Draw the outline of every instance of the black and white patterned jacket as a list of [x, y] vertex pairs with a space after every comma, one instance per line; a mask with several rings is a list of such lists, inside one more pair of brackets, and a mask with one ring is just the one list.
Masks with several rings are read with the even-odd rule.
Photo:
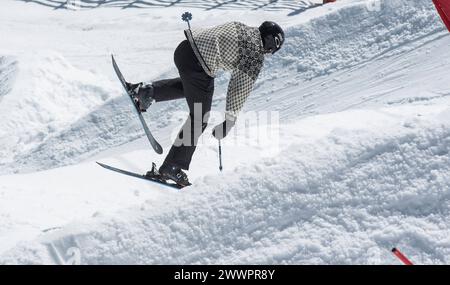
[[252, 90], [255, 82], [263, 66], [264, 58], [264, 54], [262, 41], [259, 29], [255, 27], [251, 27], [239, 22], [232, 22], [207, 29], [189, 30], [185, 30], [185, 34], [191, 45], [199, 61], [206, 73], [214, 78], [218, 70], [231, 71], [231, 78], [228, 88], [226, 102], [226, 114], [236, 118], [238, 114]]

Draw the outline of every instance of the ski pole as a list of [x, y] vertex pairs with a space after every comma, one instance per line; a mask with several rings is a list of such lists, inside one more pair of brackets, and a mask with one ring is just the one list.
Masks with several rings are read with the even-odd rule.
[[221, 140], [218, 140], [219, 146], [219, 170], [221, 171], [223, 170], [222, 161], [222, 153]]
[[413, 263], [404, 255], [397, 249], [395, 248], [393, 248], [392, 251], [394, 255], [398, 258], [406, 265], [413, 265]]

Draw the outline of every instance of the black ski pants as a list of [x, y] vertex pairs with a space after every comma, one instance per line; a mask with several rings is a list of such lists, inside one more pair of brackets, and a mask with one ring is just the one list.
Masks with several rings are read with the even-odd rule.
[[201, 135], [206, 128], [211, 107], [214, 90], [214, 78], [205, 73], [193, 51], [189, 42], [186, 39], [179, 44], [174, 53], [174, 60], [180, 76], [179, 78], [161, 80], [152, 83], [154, 90], [154, 98], [156, 102], [180, 99], [185, 98], [189, 108], [189, 115], [187, 119], [165, 159], [164, 164], [173, 165], [188, 170], [191, 160], [196, 148], [198, 140]]

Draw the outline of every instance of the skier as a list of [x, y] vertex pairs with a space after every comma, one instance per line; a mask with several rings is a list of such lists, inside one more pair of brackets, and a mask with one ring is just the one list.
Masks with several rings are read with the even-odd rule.
[[229, 83], [226, 101], [226, 110], [224, 122], [213, 129], [213, 136], [219, 140], [224, 138], [235, 124], [237, 116], [250, 93], [261, 69], [264, 61], [264, 55], [276, 53], [284, 43], [285, 38], [282, 28], [274, 22], [266, 21], [259, 28], [251, 27], [239, 22], [232, 22], [208, 29], [194, 30], [185, 30], [186, 40], [182, 41], [175, 50], [174, 60], [180, 76], [176, 78], [157, 81], [150, 84], [142, 83], [128, 84], [141, 111], [145, 112], [152, 103], [185, 98], [189, 107], [189, 115], [177, 138], [158, 171], [163, 179], [169, 179], [183, 186], [189, 185], [188, 177], [183, 170], [188, 170], [200, 136], [206, 128], [214, 90], [214, 78], [218, 70], [230, 71], [232, 75]]
[[206, 128], [214, 90], [214, 78], [218, 70], [230, 71], [231, 75], [226, 98], [226, 110], [224, 122], [213, 129], [213, 136], [219, 140], [223, 139], [235, 124], [237, 116], [250, 93], [263, 65], [265, 55], [276, 53], [282, 46], [285, 40], [284, 32], [278, 24], [267, 20], [258, 27], [251, 27], [239, 22], [231, 22], [208, 29], [190, 30], [185, 30], [186, 39], [179, 44], [174, 53], [174, 60], [180, 76], [176, 78], [157, 81], [149, 84], [143, 82], [135, 84], [127, 83], [128, 88], [132, 91], [135, 100], [141, 111], [145, 112], [152, 103], [185, 98], [189, 107], [189, 116], [159, 170], [162, 179], [169, 179], [182, 186], [189, 185], [188, 177], [183, 170], [188, 170], [200, 136]]
[[[250, 93], [263, 65], [265, 55], [277, 53], [285, 41], [284, 32], [278, 24], [270, 21], [266, 21], [257, 28], [248, 26], [239, 22], [231, 22], [213, 28], [194, 30], [189, 29], [185, 30], [186, 40], [182, 41], [175, 50], [174, 59], [180, 77], [171, 79], [162, 80], [148, 84], [143, 82], [135, 84], [126, 83], [141, 111], [145, 112], [151, 103], [185, 98], [189, 107], [189, 115], [177, 138], [159, 170], [159, 174], [163, 180], [172, 180], [182, 186], [190, 185], [186, 173], [182, 170], [188, 170], [200, 136], [206, 128], [214, 90], [214, 78], [218, 70], [230, 71], [232, 76], [228, 88], [226, 103], [225, 121], [213, 129], [213, 136], [219, 140], [223, 139], [235, 124], [237, 116]], [[299, 2], [302, 7], [311, 8], [337, 1], [335, 0], [308, 0]], [[146, 175], [151, 177], [155, 174], [150, 171]]]

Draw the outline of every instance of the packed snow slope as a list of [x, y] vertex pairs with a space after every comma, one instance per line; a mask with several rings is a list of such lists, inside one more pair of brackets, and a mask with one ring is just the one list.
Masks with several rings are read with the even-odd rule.
[[[260, 263], [265, 264], [397, 264], [389, 250], [394, 246], [401, 248], [416, 263], [431, 264], [448, 263], [450, 254], [449, 225], [450, 185], [450, 97], [450, 39], [429, 0], [397, 1], [383, 0], [374, 8], [371, 1], [343, 1], [293, 15], [289, 9], [247, 11], [236, 9], [196, 7], [192, 10], [197, 25], [211, 25], [244, 17], [254, 25], [269, 17], [287, 26], [287, 41], [284, 50], [269, 59], [245, 110], [279, 110], [279, 136], [261, 139], [233, 134], [224, 142], [224, 173], [218, 174], [216, 144], [208, 135], [195, 156], [189, 175], [195, 185], [182, 191], [171, 190], [103, 170], [94, 164], [95, 159], [142, 173], [152, 160], [159, 162], [163, 159], [150, 151], [128, 102], [110, 69], [109, 52], [114, 51], [126, 77], [148, 81], [176, 75], [172, 60], [173, 49], [183, 37], [179, 15], [187, 8], [137, 9], [100, 8], [77, 11], [53, 10], [44, 4], [58, 1], [35, 1], [45, 5], [8, 1], [9, 13], [1, 11], [0, 37], [10, 39], [8, 46], [0, 48], [0, 117], [4, 123], [1, 127], [0, 179], [0, 264], [52, 264], [71, 263], [94, 264]], [[164, 147], [169, 147], [173, 134], [186, 115], [183, 101], [154, 107], [147, 117]], [[217, 78], [216, 110], [223, 110], [227, 74]], [[22, 11], [20, 21], [10, 11]]]
[[78, 248], [81, 264], [189, 264], [193, 263], [322, 264], [395, 264], [396, 260], [388, 250], [395, 245], [403, 249], [416, 263], [448, 263], [450, 254], [449, 240], [450, 172], [450, 107], [427, 107], [399, 107], [374, 111], [362, 110], [312, 117], [283, 128], [282, 138], [294, 142], [277, 156], [260, 160], [256, 163], [228, 171], [222, 175], [209, 175], [195, 180], [195, 186], [180, 192], [167, 190], [162, 199], [148, 201], [139, 206], [107, 216], [96, 215], [89, 219], [72, 223], [61, 230], [46, 234], [31, 242], [23, 243], [1, 256], [2, 263], [39, 264], [57, 264], [71, 256], [66, 256], [70, 248]]

